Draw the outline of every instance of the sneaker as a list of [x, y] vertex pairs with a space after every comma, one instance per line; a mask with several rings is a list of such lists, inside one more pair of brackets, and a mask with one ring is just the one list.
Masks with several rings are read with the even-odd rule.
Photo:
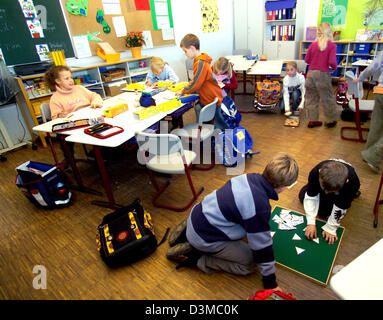
[[334, 121], [330, 122], [326, 122], [325, 125], [327, 128], [331, 128], [336, 126], [337, 122], [338, 121]]
[[169, 236], [168, 241], [168, 242], [171, 248], [172, 247], [179, 243], [182, 243], [187, 242], [186, 235], [186, 231], [187, 219], [185, 219], [173, 229]]
[[364, 149], [361, 153], [362, 158], [364, 162], [366, 162], [371, 169], [376, 173], [380, 173], [381, 170], [379, 166], [376, 166], [367, 160], [365, 152], [367, 151], [365, 150]]
[[309, 121], [308, 126], [308, 128], [313, 128], [318, 126], [322, 126], [322, 121]]
[[183, 242], [185, 243], [180, 243], [174, 246], [167, 251], [166, 255], [167, 259], [180, 262], [186, 261], [195, 249], [187, 242]]
[[284, 115], [287, 117], [292, 115], [292, 112], [288, 111], [289, 112], [285, 112]]

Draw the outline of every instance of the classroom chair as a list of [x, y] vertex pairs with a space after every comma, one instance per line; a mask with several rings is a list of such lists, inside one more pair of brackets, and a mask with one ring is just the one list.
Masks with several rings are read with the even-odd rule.
[[[189, 170], [196, 155], [195, 151], [184, 150], [180, 138], [173, 134], [155, 134], [144, 132], [138, 132], [136, 136], [139, 147], [139, 158], [144, 162], [149, 174], [151, 180], [156, 190], [157, 191], [152, 200], [153, 206], [164, 208], [175, 211], [183, 211], [189, 208], [202, 192], [205, 188], [201, 187], [198, 192], [195, 190]], [[192, 197], [186, 205], [182, 206], [176, 206], [164, 204], [157, 201], [159, 197], [166, 189], [170, 183], [169, 179], [161, 188], [159, 185], [154, 175], [153, 171], [165, 174], [186, 174], [190, 188], [192, 192]]]
[[187, 76], [188, 81], [190, 82], [193, 78], [194, 77], [193, 72], [193, 64], [194, 60], [192, 59], [187, 58], [185, 61], [186, 70]]
[[[355, 127], [347, 126], [341, 127], [341, 138], [345, 140], [360, 142], [364, 142], [368, 141], [363, 137], [363, 131], [368, 133], [369, 128], [361, 128], [360, 113], [372, 113], [374, 105], [374, 100], [363, 100], [363, 92], [362, 85], [359, 81], [356, 85], [352, 81], [354, 77], [353, 73], [348, 71], [345, 75], [348, 83], [348, 94], [352, 96], [349, 100], [349, 106], [351, 110], [355, 112]], [[357, 138], [344, 135], [345, 131], [357, 131], [358, 135]]]
[[[201, 143], [203, 146], [205, 141], [211, 147], [211, 139], [215, 131], [213, 123], [217, 106], [218, 98], [215, 98], [215, 100], [201, 109], [198, 121], [198, 123], [190, 123], [186, 125], [180, 129], [173, 130], [172, 133], [180, 137], [183, 140], [181, 141], [190, 142], [195, 145], [195, 152], [197, 155], [197, 159], [202, 160], [200, 156]], [[193, 165], [193, 169], [202, 170], [209, 170], [213, 168], [215, 164], [214, 157], [211, 152], [211, 164], [208, 166], [198, 166], [195, 164]]]

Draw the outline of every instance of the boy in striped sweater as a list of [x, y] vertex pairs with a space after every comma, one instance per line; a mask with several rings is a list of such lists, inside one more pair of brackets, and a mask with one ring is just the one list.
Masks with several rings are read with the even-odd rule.
[[[181, 261], [181, 265], [197, 265], [198, 268], [207, 273], [220, 270], [239, 275], [247, 275], [255, 271], [255, 265], [259, 266], [262, 276], [264, 288], [280, 290], [276, 281], [275, 270], [275, 264], [269, 222], [271, 214], [269, 199], [278, 200], [278, 194], [296, 182], [299, 170], [296, 161], [284, 153], [277, 153], [266, 166], [262, 174], [250, 173], [235, 177], [228, 181], [224, 186], [205, 197], [202, 202], [194, 206], [188, 218], [174, 229], [169, 238], [170, 250], [166, 253], [169, 260]], [[241, 239], [247, 237], [247, 243]]]

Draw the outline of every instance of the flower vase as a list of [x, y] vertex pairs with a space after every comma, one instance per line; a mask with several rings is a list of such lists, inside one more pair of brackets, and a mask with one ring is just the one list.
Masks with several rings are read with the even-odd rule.
[[132, 47], [130, 48], [131, 50], [133, 59], [134, 58], [141, 58], [141, 47]]

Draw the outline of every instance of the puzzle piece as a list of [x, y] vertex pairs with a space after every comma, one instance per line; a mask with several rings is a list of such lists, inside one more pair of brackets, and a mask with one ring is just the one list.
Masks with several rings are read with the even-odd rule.
[[307, 250], [297, 247], [295, 247], [297, 254], [298, 255], [299, 255], [306, 251]]
[[301, 237], [298, 237], [300, 236], [295, 233], [292, 239], [293, 240], [302, 240]]

